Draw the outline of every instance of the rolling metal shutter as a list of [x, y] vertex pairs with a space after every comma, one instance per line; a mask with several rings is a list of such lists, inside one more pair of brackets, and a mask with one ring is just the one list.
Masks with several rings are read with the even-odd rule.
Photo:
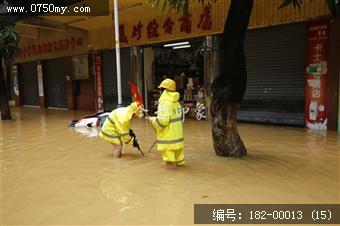
[[[115, 50], [108, 50], [103, 52], [103, 70], [104, 86], [104, 110], [109, 111], [115, 109], [118, 103], [117, 84], [116, 59], [116, 54]], [[130, 48], [124, 48], [120, 49], [121, 61], [121, 79], [122, 101], [124, 106], [130, 105], [131, 101], [131, 95], [129, 86], [127, 81], [132, 81], [131, 63], [130, 52]]]
[[255, 30], [250, 30], [247, 34], [245, 44], [245, 52], [246, 56], [248, 73], [247, 88], [241, 108], [237, 118], [240, 121], [293, 125], [304, 125], [305, 81], [306, 46], [307, 40], [307, 27], [306, 23], [300, 23]]
[[21, 90], [20, 90], [23, 100], [23, 104], [26, 105], [40, 106], [38, 87], [37, 64], [36, 62], [30, 62], [28, 63], [24, 63], [20, 65], [20, 79], [21, 87], [20, 85]]
[[67, 101], [65, 71], [65, 60], [66, 59], [62, 58], [60, 59], [48, 60], [43, 62], [43, 72], [46, 88], [45, 88], [47, 100], [47, 106], [50, 107], [67, 108]]

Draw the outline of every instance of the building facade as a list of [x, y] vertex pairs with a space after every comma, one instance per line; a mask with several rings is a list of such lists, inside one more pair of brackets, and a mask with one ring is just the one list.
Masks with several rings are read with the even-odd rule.
[[[300, 10], [291, 6], [281, 9], [277, 9], [281, 1], [255, 0], [245, 44], [248, 74], [247, 88], [238, 117], [239, 121], [292, 125], [323, 129], [336, 129], [339, 116], [338, 108], [339, 90], [339, 21], [332, 20], [325, 0], [305, 1]], [[163, 12], [145, 4], [140, 7], [122, 9], [120, 13], [120, 35], [122, 71], [122, 96], [125, 104], [131, 100], [130, 92], [127, 81], [134, 81], [142, 91], [147, 107], [152, 109], [157, 97], [157, 85], [163, 77], [169, 76], [175, 79], [183, 97], [183, 101], [193, 114], [197, 101], [205, 105], [207, 116], [210, 102], [210, 86], [218, 67], [218, 35], [222, 33], [230, 2], [229, 0], [219, 0], [211, 7], [192, 2], [188, 15], [171, 12]], [[17, 104], [45, 107], [58, 107], [70, 109], [93, 110], [99, 107], [103, 110], [112, 110], [117, 102], [117, 93], [114, 32], [112, 18], [108, 16], [89, 19], [82, 19], [53, 17], [53, 21], [69, 25], [65, 32], [39, 29], [39, 38], [22, 38], [20, 45], [22, 51], [17, 59], [13, 70], [17, 75], [16, 94]], [[191, 47], [184, 49], [175, 49], [164, 45], [187, 41]]]

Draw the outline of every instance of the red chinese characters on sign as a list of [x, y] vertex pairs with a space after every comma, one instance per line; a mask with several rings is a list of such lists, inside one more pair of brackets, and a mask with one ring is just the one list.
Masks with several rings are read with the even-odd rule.
[[141, 22], [140, 23], [140, 20], [138, 24], [133, 26], [133, 29], [132, 36], [130, 37], [135, 38], [136, 36], [136, 40], [139, 40], [140, 39], [142, 35], [141, 30], [143, 26]]
[[207, 6], [205, 6], [203, 10], [203, 12], [200, 16], [200, 20], [198, 26], [197, 24], [197, 28], [201, 27], [202, 25], [202, 29], [205, 30], [210, 30], [212, 26], [212, 22], [211, 11], [209, 7]]
[[38, 44], [37, 47], [37, 53], [39, 56], [42, 52], [42, 49], [41, 44]]
[[128, 43], [128, 41], [127, 37], [125, 33], [125, 27], [124, 25], [120, 25], [119, 28], [119, 41], [122, 43]]
[[190, 20], [191, 14], [187, 14], [183, 16], [177, 21], [180, 21], [181, 22], [180, 31], [182, 32], [191, 33], [191, 18]]
[[70, 48], [73, 50], [78, 46], [82, 46], [83, 42], [82, 38], [75, 39], [73, 36], [72, 38], [68, 39], [60, 40], [51, 42], [34, 44], [30, 46], [25, 46], [21, 48], [18, 57], [28, 57], [34, 55], [39, 55], [58, 51], [65, 50], [69, 50]]
[[[81, 39], [77, 39], [77, 46], [81, 46], [83, 44], [83, 40]], [[62, 45], [62, 44], [61, 43], [61, 45]]]
[[172, 28], [173, 30], [174, 23], [170, 17], [168, 17], [165, 21], [163, 25], [164, 32], [170, 34], [172, 33]]
[[75, 38], [72, 38], [70, 41], [71, 47], [73, 50], [76, 42]]
[[150, 21], [147, 27], [147, 30], [148, 38], [159, 37], [158, 29], [159, 25], [155, 19], [151, 20], [153, 21]]
[[306, 127], [310, 129], [325, 130], [327, 129], [327, 95], [328, 59], [328, 55], [329, 35], [328, 37], [329, 26], [328, 21], [318, 21], [310, 24], [308, 28], [307, 57], [306, 79], [305, 94], [306, 98], [305, 109], [305, 121]]
[[95, 73], [96, 91], [96, 100], [97, 104], [96, 109], [97, 107], [97, 112], [102, 112], [104, 111], [103, 98], [103, 90], [102, 71], [102, 60], [101, 55], [97, 54], [99, 55], [95, 55], [95, 63], [94, 61]]
[[[132, 31], [130, 36], [133, 41], [139, 41], [143, 36], [144, 29], [146, 29], [147, 35], [147, 39], [157, 38], [161, 37], [158, 29], [161, 27], [164, 35], [173, 34], [174, 30], [177, 26], [175, 23], [179, 23], [178, 28], [179, 26], [180, 32], [189, 34], [192, 33], [192, 15], [189, 13], [182, 15], [179, 19], [175, 18], [175, 19], [169, 16], [165, 17], [165, 20], [160, 21], [153, 19], [146, 24], [144, 24], [140, 21], [136, 24], [131, 25]], [[198, 23], [195, 28], [200, 28], [203, 30], [208, 31], [212, 29], [213, 21], [212, 14], [212, 10], [210, 6], [205, 6], [202, 11], [199, 17]], [[119, 27], [120, 31], [120, 42], [124, 43], [128, 43], [128, 39], [124, 31], [124, 24]]]
[[36, 46], [34, 45], [32, 45], [32, 54], [35, 55], [36, 55]]

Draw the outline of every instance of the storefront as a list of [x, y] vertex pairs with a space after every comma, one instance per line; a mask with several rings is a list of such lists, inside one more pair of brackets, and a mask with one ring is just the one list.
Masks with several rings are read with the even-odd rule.
[[[134, 68], [143, 72], [138, 76], [143, 78], [142, 85], [139, 87], [143, 94], [146, 107], [153, 113], [156, 109], [156, 101], [160, 95], [157, 87], [164, 77], [169, 77], [175, 80], [184, 105], [192, 108], [188, 115], [194, 116], [194, 108], [197, 102], [204, 104], [204, 73], [202, 44], [205, 35], [220, 33], [223, 26], [226, 13], [227, 1], [219, 1], [210, 8], [208, 6], [197, 3], [193, 3], [189, 14], [185, 15], [178, 13], [171, 12], [162, 14], [150, 6], [150, 14], [147, 18], [142, 14], [135, 13], [133, 20], [120, 20], [119, 32], [121, 49], [121, 56], [126, 46], [133, 48], [138, 47], [142, 53], [141, 59], [137, 64], [141, 65], [141, 71], [138, 66]], [[103, 57], [104, 89], [104, 102], [107, 110], [114, 103], [116, 92], [115, 86], [116, 78], [111, 75], [114, 74], [114, 50], [112, 55], [104, 52]], [[171, 47], [165, 47], [163, 45], [180, 42], [181, 39], [189, 42], [190, 47], [178, 49]], [[106, 32], [111, 28], [98, 30], [92, 41], [99, 42], [99, 37], [104, 37]], [[123, 87], [128, 84], [123, 80], [125, 75], [122, 71], [122, 90], [124, 97], [124, 90], [130, 93], [129, 87]], [[140, 80], [134, 77], [135, 71], [132, 71], [132, 80]], [[121, 59], [122, 68], [127, 61]], [[135, 63], [132, 60], [130, 67]], [[105, 63], [109, 60], [109, 64]]]
[[21, 38], [19, 45], [21, 50], [16, 60], [14, 69], [12, 67], [12, 72], [17, 71], [17, 75], [13, 73], [13, 79], [18, 85], [14, 84], [17, 105], [32, 105], [42, 107], [87, 110], [94, 110], [94, 82], [93, 75], [90, 76], [90, 69], [88, 60], [87, 41], [87, 34], [81, 31], [69, 29], [64, 31], [52, 31], [45, 29], [29, 28], [37, 31], [40, 36], [35, 38]]
[[204, 104], [204, 76], [203, 43], [202, 39], [190, 39], [188, 40], [169, 43], [165, 43], [146, 48], [144, 48], [144, 57], [143, 55], [144, 63], [144, 74], [149, 74], [149, 77], [144, 78], [146, 79], [148, 94], [148, 105], [151, 115], [157, 110], [157, 101], [160, 95], [158, 85], [166, 78], [171, 78], [176, 82], [177, 90], [180, 94], [180, 99], [184, 107], [188, 107], [189, 109], [188, 115], [194, 118], [194, 110], [197, 102]]
[[[238, 118], [241, 121], [305, 126], [305, 95], [307, 40], [307, 31], [308, 23], [303, 21], [323, 15], [327, 15], [327, 5], [317, 1], [304, 4], [302, 8], [314, 7], [314, 3], [320, 6], [317, 11], [310, 11], [301, 15], [298, 10], [290, 7], [277, 11], [276, 2], [270, 2], [268, 6], [270, 12], [260, 4], [254, 4], [254, 7], [245, 44], [245, 50], [247, 59], [248, 75], [247, 89]], [[201, 65], [218, 65], [210, 62], [215, 61], [216, 55], [203, 53], [200, 61], [209, 62], [196, 65], [199, 69], [198, 74], [192, 75], [186, 71], [192, 66], [181, 56], [191, 53], [179, 53], [185, 49], [176, 51], [163, 45], [195, 39], [209, 35], [214, 36], [222, 32], [228, 1], [220, 1], [211, 8], [200, 5], [194, 5], [187, 16], [177, 15], [170, 13], [165, 15], [145, 18], [137, 18], [133, 21], [122, 21], [120, 27], [120, 40], [122, 46], [142, 46], [148, 44], [143, 50], [144, 87], [148, 90], [144, 94], [147, 105], [151, 112], [155, 112], [158, 96], [157, 84], [166, 76], [175, 79], [185, 103], [195, 109], [195, 104], [202, 101], [207, 115], [210, 102], [208, 97], [212, 79], [206, 74], [212, 70]], [[215, 59], [206, 59], [212, 56]], [[296, 23], [292, 21], [301, 21]]]
[[[197, 103], [201, 104], [205, 114], [208, 115], [211, 96], [210, 86], [218, 69], [218, 52], [218, 44], [210, 46], [208, 38], [216, 40], [222, 32], [230, 3], [228, 0], [220, 0], [210, 6], [192, 3], [188, 14], [157, 11], [150, 3], [140, 6], [131, 6], [126, 2], [120, 4], [126, 5], [120, 12], [119, 36], [121, 49], [121, 87], [124, 106], [131, 101], [128, 81], [134, 81], [142, 93], [146, 106], [151, 112], [155, 111], [159, 93], [157, 86], [165, 76], [175, 79], [184, 105], [190, 108], [188, 115], [194, 116]], [[321, 19], [329, 20], [329, 11], [325, 0], [305, 1], [300, 10], [291, 5], [286, 8], [278, 10], [279, 2], [271, 1], [266, 5], [258, 1], [254, 2], [254, 6], [245, 43], [245, 49], [248, 73], [247, 89], [238, 116], [239, 121], [302, 126], [306, 125], [306, 119], [311, 117], [306, 115], [307, 104], [315, 112], [316, 107], [307, 101], [308, 78], [307, 68], [308, 46], [308, 30], [311, 22]], [[113, 110], [117, 104], [117, 95], [116, 58], [113, 26], [111, 17], [69, 19], [67, 24], [88, 31], [69, 35], [57, 36], [62, 40], [50, 41], [54, 54], [44, 55], [48, 46], [35, 41], [24, 43], [26, 53], [35, 49], [35, 59], [19, 56], [19, 63], [31, 62], [35, 60], [42, 60], [46, 95], [54, 96], [59, 88], [55, 86], [55, 93], [48, 88], [56, 84], [66, 86], [66, 104], [68, 109], [82, 109], [86, 104], [98, 107], [102, 110]], [[88, 61], [89, 77], [77, 79], [73, 68], [76, 61], [73, 57], [87, 54], [90, 45], [97, 56], [89, 55]], [[48, 69], [48, 60], [54, 60], [65, 57], [64, 84], [61, 79], [53, 83], [53, 69]], [[56, 97], [60, 103], [51, 104], [53, 97], [46, 97], [47, 105], [65, 106], [65, 94]], [[190, 47], [176, 49], [172, 46], [163, 45], [187, 41]], [[317, 108], [324, 121], [327, 108], [323, 104]], [[72, 51], [59, 51], [70, 46], [72, 41]], [[53, 18], [57, 21], [63, 21], [58, 18]]]
[[246, 92], [238, 116], [238, 121], [267, 123], [293, 125], [303, 126], [305, 122], [304, 120], [305, 102], [305, 80], [306, 74], [305, 70], [307, 46], [307, 23], [297, 23], [260, 29], [248, 30], [245, 42], [245, 51], [247, 63], [247, 69], [248, 75]]
[[65, 73], [65, 58], [61, 58], [57, 59], [43, 61], [44, 86], [45, 90], [45, 98], [46, 106], [48, 107], [67, 108], [67, 93], [66, 82]]
[[21, 95], [21, 101], [22, 105], [31, 106], [38, 106], [40, 105], [39, 100], [38, 85], [37, 70], [37, 63], [38, 62], [34, 61], [33, 62], [29, 62], [25, 63], [19, 65], [19, 87]]
[[[96, 108], [95, 103], [95, 76], [93, 68], [94, 63], [92, 54], [81, 54], [67, 58], [67, 64], [70, 65], [65, 68], [70, 68], [72, 65], [71, 77], [72, 81], [72, 85], [69, 89], [73, 90], [72, 91], [73, 109], [82, 110], [88, 110], [95, 111]], [[67, 96], [71, 96], [70, 92]], [[65, 78], [68, 79], [68, 77]]]
[[[103, 68], [103, 86], [104, 108], [107, 112], [116, 108], [118, 103], [117, 83], [116, 62], [116, 54], [115, 50], [106, 50], [101, 53], [103, 62], [102, 66]], [[128, 81], [132, 81], [131, 62], [131, 48], [123, 48], [120, 50], [121, 64], [121, 79], [122, 101], [125, 106], [131, 103], [131, 94], [129, 86]]]

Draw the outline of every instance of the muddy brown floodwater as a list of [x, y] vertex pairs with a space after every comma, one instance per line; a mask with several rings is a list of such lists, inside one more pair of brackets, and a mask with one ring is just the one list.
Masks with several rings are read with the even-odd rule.
[[130, 147], [124, 149], [124, 156], [117, 161], [112, 158], [111, 145], [96, 136], [96, 129], [86, 129], [78, 130], [67, 127], [68, 121], [86, 113], [58, 110], [44, 110], [24, 107], [12, 109], [14, 120], [1, 122], [2, 163], [1, 167], [2, 189], [2, 225], [119, 225], [193, 224], [193, 205], [200, 203], [213, 204], [217, 203], [226, 204], [230, 203], [247, 204], [290, 203], [317, 204], [340, 203], [339, 188], [340, 138], [335, 132], [321, 133], [311, 133], [302, 128], [258, 125], [252, 124], [239, 124], [239, 130], [248, 150], [248, 155], [240, 159], [216, 157], [212, 145], [209, 121], [185, 120], [185, 142], [186, 166], [173, 170], [165, 169], [160, 155], [155, 148], [149, 154], [147, 151], [155, 139], [153, 130], [145, 120], [134, 120], [132, 127], [136, 133], [142, 149], [146, 155], [144, 159], [137, 150]]

